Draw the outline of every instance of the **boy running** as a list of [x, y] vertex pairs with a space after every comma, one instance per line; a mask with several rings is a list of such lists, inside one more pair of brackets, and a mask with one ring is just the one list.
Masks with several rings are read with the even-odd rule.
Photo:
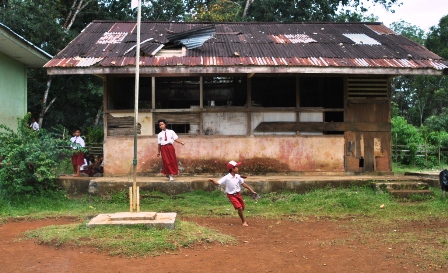
[[245, 208], [245, 205], [240, 192], [241, 190], [241, 185], [249, 190], [252, 194], [256, 194], [254, 190], [244, 182], [244, 180], [238, 173], [238, 168], [243, 162], [236, 162], [232, 160], [227, 164], [227, 168], [229, 172], [227, 175], [216, 181], [212, 178], [207, 179], [209, 182], [213, 182], [216, 185], [220, 185], [225, 184], [227, 196], [232, 204], [237, 211], [238, 209], [238, 214], [242, 221], [242, 226], [248, 226], [244, 216], [243, 212]]

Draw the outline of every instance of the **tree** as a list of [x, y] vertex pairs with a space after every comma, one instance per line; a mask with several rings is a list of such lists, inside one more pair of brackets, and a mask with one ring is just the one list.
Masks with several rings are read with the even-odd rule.
[[[429, 117], [433, 116], [431, 123], [435, 125], [434, 116], [439, 115], [448, 104], [448, 85], [446, 76], [421, 76], [403, 76], [395, 78], [392, 82], [392, 94], [393, 100], [398, 108], [398, 114], [404, 116], [406, 120], [417, 126], [421, 126], [427, 123], [424, 121]], [[418, 27], [402, 21], [393, 23], [392, 27], [394, 31], [411, 39], [420, 44], [430, 44], [432, 48], [427, 47], [438, 55], [438, 50], [444, 50], [444, 37], [440, 38], [447, 26], [442, 24], [448, 24], [448, 20], [444, 20], [445, 17], [440, 20], [440, 27], [431, 27], [432, 31], [427, 34]], [[445, 36], [448, 37], [448, 32]]]
[[425, 44], [426, 35], [425, 31], [419, 27], [411, 24], [402, 20], [398, 22], [394, 22], [391, 24], [391, 28], [396, 32], [416, 42], [421, 45]]
[[427, 48], [447, 60], [448, 58], [448, 15], [441, 18], [438, 26], [434, 26], [430, 28], [430, 32], [428, 34], [425, 44]]
[[[234, 5], [239, 7], [239, 12], [232, 21], [254, 21], [267, 22], [271, 21], [276, 22], [295, 22], [318, 21], [341, 21], [354, 19], [358, 21], [362, 18], [361, 14], [367, 11], [363, 4], [363, 0], [280, 0], [234, 0]], [[185, 10], [194, 16], [189, 16], [192, 18], [203, 10], [212, 11], [211, 6], [219, 4], [222, 1], [216, 0], [185, 0]], [[372, 0], [372, 2], [382, 5], [389, 9], [398, 3], [398, 0]], [[339, 13], [340, 7], [345, 8], [349, 7], [356, 8], [355, 12], [342, 9]], [[221, 10], [225, 13], [228, 13], [228, 10]]]
[[72, 4], [69, 10], [64, 23], [63, 26], [64, 31], [67, 32], [70, 30], [76, 18], [81, 11], [90, 3], [94, 1], [95, 0], [72, 0]]
[[[354, 7], [361, 13], [367, 11], [362, 0], [304, 0], [300, 1], [294, 0], [285, 1], [271, 0], [260, 0], [262, 1], [245, 0], [245, 12], [242, 16], [243, 20], [287, 22], [323, 21], [332, 21], [339, 16], [337, 16], [337, 12], [340, 7]], [[372, 0], [372, 2], [382, 5], [388, 9], [391, 9], [399, 1], [395, 0]]]
[[237, 3], [232, 1], [226, 0], [218, 0], [213, 2], [209, 5], [200, 5], [198, 10], [196, 14], [192, 16], [191, 21], [199, 21], [220, 22], [224, 21], [229, 22], [235, 21], [238, 19], [238, 15], [241, 11], [241, 6]]
[[425, 126], [426, 126], [432, 131], [438, 132], [443, 131], [448, 131], [448, 108], [444, 108], [442, 112], [438, 115], [433, 115], [429, 117], [425, 120]]

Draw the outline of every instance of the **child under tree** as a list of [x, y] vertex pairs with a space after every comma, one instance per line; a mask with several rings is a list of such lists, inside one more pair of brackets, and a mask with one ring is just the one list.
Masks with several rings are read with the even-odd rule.
[[245, 208], [245, 204], [240, 193], [241, 189], [241, 184], [245, 188], [249, 190], [252, 194], [256, 195], [256, 193], [250, 186], [245, 183], [243, 178], [238, 173], [238, 168], [243, 162], [236, 162], [232, 160], [227, 164], [227, 168], [229, 173], [217, 181], [216, 182], [213, 178], [209, 178], [208, 181], [213, 183], [216, 185], [220, 185], [224, 184], [226, 188], [226, 193], [228, 198], [234, 207], [235, 210], [238, 210], [238, 214], [242, 221], [242, 226], [248, 226], [244, 216], [243, 212]]

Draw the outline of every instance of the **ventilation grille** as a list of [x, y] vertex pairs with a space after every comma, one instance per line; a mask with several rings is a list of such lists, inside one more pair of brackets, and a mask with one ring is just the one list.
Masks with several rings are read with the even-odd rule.
[[351, 99], [377, 98], [388, 98], [388, 80], [385, 78], [348, 78], [348, 98]]

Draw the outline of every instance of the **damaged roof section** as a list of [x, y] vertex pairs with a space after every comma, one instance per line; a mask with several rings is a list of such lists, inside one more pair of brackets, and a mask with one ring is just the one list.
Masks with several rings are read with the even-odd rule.
[[167, 39], [171, 42], [177, 45], [184, 45], [187, 49], [191, 49], [196, 48], [201, 46], [208, 40], [213, 37], [216, 31], [214, 25], [206, 26], [186, 31], [177, 34], [173, 34], [167, 35]]
[[[417, 43], [397, 34], [380, 23], [201, 23], [164, 22], [141, 22], [141, 50], [140, 67], [164, 68], [169, 67], [219, 67], [237, 69], [253, 69], [254, 67], [275, 68], [283, 67], [287, 69], [305, 67], [366, 68], [403, 68], [412, 74], [412, 70], [431, 71], [447, 71], [448, 62]], [[51, 68], [95, 67], [99, 68], [135, 66], [136, 22], [95, 21], [90, 24], [63, 50], [44, 66], [51, 72]]]
[[[161, 50], [165, 48], [172, 48], [178, 46], [184, 46], [188, 49], [196, 48], [201, 46], [215, 34], [215, 28], [212, 24], [211, 26], [202, 27], [190, 30], [176, 34], [170, 34], [166, 35], [168, 42], [164, 44], [156, 41], [155, 43], [147, 43], [155, 39], [151, 38], [147, 39], [140, 43], [143, 56], [154, 56]], [[136, 45], [134, 45], [125, 52], [126, 55], [132, 51], [135, 57], [135, 51]], [[115, 41], [110, 42], [115, 44]]]

